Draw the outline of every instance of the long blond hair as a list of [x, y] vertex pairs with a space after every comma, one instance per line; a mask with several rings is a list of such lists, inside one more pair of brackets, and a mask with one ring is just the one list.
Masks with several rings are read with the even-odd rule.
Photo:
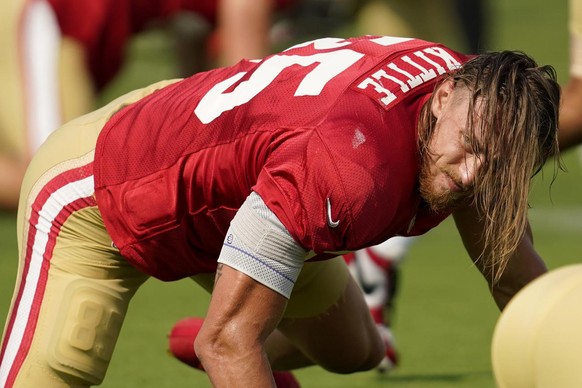
[[[478, 260], [485, 260], [485, 266], [494, 280], [498, 280], [526, 230], [529, 192], [531, 179], [542, 167], [550, 156], [556, 158], [555, 166], [559, 166], [557, 131], [559, 114], [560, 90], [553, 66], [538, 66], [534, 60], [522, 52], [512, 51], [503, 51], [484, 54], [475, 57], [443, 79], [453, 79], [455, 83], [466, 86], [471, 91], [467, 129], [469, 136], [473, 137], [476, 132], [483, 134], [482, 148], [473, 150], [475, 155], [482, 154], [481, 167], [475, 179], [474, 193], [471, 199], [484, 225], [482, 240], [484, 249]], [[423, 108], [419, 122], [419, 148], [422, 155], [426, 154], [436, 121], [431, 112], [432, 97]], [[474, 111], [477, 105], [479, 109], [479, 115]]]

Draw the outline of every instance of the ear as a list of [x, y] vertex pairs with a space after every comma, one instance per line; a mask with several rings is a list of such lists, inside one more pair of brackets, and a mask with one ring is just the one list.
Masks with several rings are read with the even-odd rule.
[[454, 80], [449, 79], [440, 84], [434, 94], [432, 101], [431, 110], [434, 116], [438, 119], [442, 114], [442, 113], [450, 99], [455, 86]]

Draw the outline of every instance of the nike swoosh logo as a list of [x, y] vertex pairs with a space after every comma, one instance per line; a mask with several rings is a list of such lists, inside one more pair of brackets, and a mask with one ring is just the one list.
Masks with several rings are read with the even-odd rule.
[[329, 227], [334, 228], [338, 227], [340, 221], [339, 219], [335, 221], [333, 220], [331, 208], [331, 202], [329, 198], [326, 199], [327, 211], [327, 223]]

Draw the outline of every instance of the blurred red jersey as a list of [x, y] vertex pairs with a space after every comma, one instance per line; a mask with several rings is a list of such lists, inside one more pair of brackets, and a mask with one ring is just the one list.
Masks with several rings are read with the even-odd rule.
[[363, 37], [344, 40], [328, 38], [302, 44], [258, 62], [244, 61], [232, 67], [201, 73], [157, 91], [114, 115], [99, 136], [95, 156], [95, 184], [97, 201], [107, 228], [115, 244], [129, 261], [147, 273], [164, 280], [172, 280], [202, 272], [213, 271], [231, 219], [251, 191], [257, 192], [299, 244], [323, 257], [329, 252], [354, 250], [377, 244], [392, 236], [422, 234], [439, 223], [449, 214], [431, 214], [423, 204], [417, 189], [419, 166], [415, 127], [420, 110], [442, 74], [460, 66], [466, 57], [438, 44], [424, 41], [386, 37]]
[[[80, 42], [87, 52], [88, 65], [96, 86], [99, 90], [112, 79], [119, 70], [123, 62], [125, 47], [133, 35], [143, 30], [152, 22], [166, 20], [183, 11], [195, 12], [212, 24], [216, 23], [218, 0], [47, 0], [54, 10], [62, 33]], [[282, 8], [289, 6], [294, 0], [276, 0], [277, 7]]]

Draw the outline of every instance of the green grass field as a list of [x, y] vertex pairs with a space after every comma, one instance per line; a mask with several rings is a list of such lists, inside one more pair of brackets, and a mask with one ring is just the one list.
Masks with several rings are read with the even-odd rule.
[[[490, 357], [490, 343], [498, 312], [489, 294], [485, 283], [467, 258], [453, 225], [449, 220], [419, 240], [402, 266], [402, 281], [397, 305], [394, 328], [402, 363], [398, 369], [386, 376], [371, 372], [344, 376], [331, 374], [315, 367], [297, 371], [297, 376], [304, 387], [390, 387], [469, 388], [494, 387]], [[185, 367], [166, 353], [166, 334], [176, 320], [188, 315], [204, 315], [208, 298], [195, 284], [188, 280], [171, 283], [149, 280], [140, 290], [132, 303], [103, 387], [116, 388], [210, 387], [205, 374]], [[551, 167], [534, 181], [530, 215], [537, 248], [551, 268], [580, 261], [582, 234], [582, 172], [577, 152], [571, 152], [563, 157], [568, 171], [560, 174], [550, 190]], [[555, 65], [562, 83], [567, 80], [568, 45], [566, 1], [552, 2], [538, 0], [491, 0], [491, 44], [493, 49], [519, 49], [531, 54], [540, 62]], [[132, 50], [132, 60], [118, 81], [106, 91], [105, 100], [126, 90], [160, 79], [172, 77], [172, 67], [163, 59], [171, 56], [159, 35], [139, 40]], [[14, 215], [3, 213], [0, 217], [0, 317], [7, 315], [17, 267], [17, 258]]]

